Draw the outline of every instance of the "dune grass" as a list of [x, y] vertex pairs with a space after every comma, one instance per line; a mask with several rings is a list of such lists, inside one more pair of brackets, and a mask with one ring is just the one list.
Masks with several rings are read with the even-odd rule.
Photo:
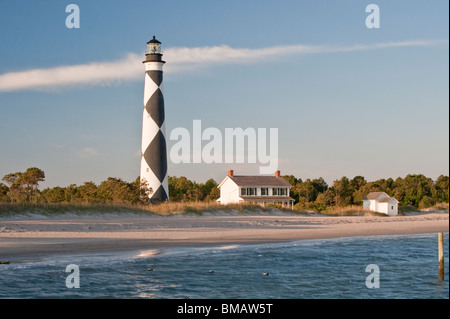
[[422, 210], [429, 211], [437, 211], [448, 212], [449, 210], [449, 203], [447, 202], [440, 202], [442, 203], [437, 203], [431, 207], [426, 208]]
[[97, 214], [108, 213], [117, 213], [121, 212], [138, 213], [142, 212], [139, 208], [125, 205], [101, 204], [89, 204], [81, 203], [77, 204], [59, 203], [0, 203], [0, 216], [11, 216], [19, 214], [37, 214], [47, 216], [67, 213], [78, 214], [76, 215], [99, 213]]
[[326, 215], [333, 216], [380, 216], [384, 217], [388, 216], [385, 214], [374, 212], [369, 210], [365, 210], [362, 206], [352, 205], [351, 206], [337, 207], [331, 207], [321, 212], [322, 213]]
[[[226, 213], [245, 214], [264, 213], [268, 214], [278, 212], [299, 215], [311, 215], [312, 211], [293, 210], [286, 208], [271, 206], [262, 207], [256, 204], [232, 204], [224, 205], [212, 201], [208, 202], [167, 202], [159, 204], [149, 205], [137, 204], [137, 205], [114, 203], [109, 204], [95, 203], [79, 203], [75, 204], [65, 203], [0, 203], [0, 217], [34, 214], [46, 216], [59, 215], [67, 213], [78, 215], [98, 215], [111, 213], [116, 214], [123, 213], [145, 215], [160, 215], [164, 216], [175, 215], [185, 215], [190, 214], [202, 216], [205, 213]], [[362, 209], [362, 206], [352, 205], [354, 206], [336, 207], [329, 207], [325, 210], [321, 211], [320, 214], [331, 216], [379, 216], [386, 217], [387, 215]], [[411, 212], [420, 212], [421, 210], [411, 206], [399, 206], [399, 215], [403, 216]], [[432, 208], [425, 209], [427, 211], [444, 211], [448, 212], [448, 203], [441, 203]]]
[[[34, 214], [49, 216], [69, 213], [77, 215], [92, 215], [112, 213], [126, 213], [147, 215], [151, 214], [160, 215], [175, 215], [192, 214], [201, 215], [206, 212], [215, 213], [221, 212], [230, 213], [239, 213], [243, 214], [247, 213], [268, 212], [276, 210], [281, 211], [286, 210], [270, 207], [263, 207], [253, 204], [233, 204], [223, 205], [213, 202], [167, 202], [159, 204], [149, 205], [108, 204], [76, 203], [78, 204], [59, 203], [55, 204], [51, 203], [0, 203], [0, 216], [6, 217], [8, 216]], [[290, 209], [286, 211], [292, 212]]]

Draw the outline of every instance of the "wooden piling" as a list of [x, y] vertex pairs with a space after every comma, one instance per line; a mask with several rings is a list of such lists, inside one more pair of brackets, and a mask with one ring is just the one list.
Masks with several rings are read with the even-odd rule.
[[443, 234], [444, 233], [440, 232], [438, 234], [438, 251], [439, 269], [439, 280], [442, 281], [444, 280], [444, 247]]

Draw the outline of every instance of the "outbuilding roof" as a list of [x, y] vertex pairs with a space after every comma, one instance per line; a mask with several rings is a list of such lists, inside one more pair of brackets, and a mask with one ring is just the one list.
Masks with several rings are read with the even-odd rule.
[[362, 199], [365, 200], [374, 200], [380, 196], [380, 195], [385, 194], [387, 198], [388, 197], [390, 197], [384, 192], [372, 192], [368, 194]]
[[397, 201], [395, 198], [391, 197], [385, 197], [386, 198], [382, 198], [381, 200], [378, 201], [380, 202], [388, 202], [393, 199], [393, 200]]
[[382, 203], [384, 202], [388, 202], [393, 199], [398, 202], [398, 200], [393, 197], [391, 197], [384, 192], [371, 192], [364, 197], [363, 200], [375, 200], [381, 196], [379, 195], [384, 195], [378, 202]]

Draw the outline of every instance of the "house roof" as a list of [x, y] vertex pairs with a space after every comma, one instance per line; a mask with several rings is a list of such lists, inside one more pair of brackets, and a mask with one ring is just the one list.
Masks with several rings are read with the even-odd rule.
[[388, 198], [389, 196], [384, 192], [372, 192], [370, 193], [363, 198], [363, 200], [374, 200], [380, 196], [381, 194], [385, 194]]
[[243, 176], [236, 175], [232, 176], [227, 176], [239, 186], [247, 186], [252, 187], [250, 186], [259, 187], [292, 187], [292, 185], [283, 178], [274, 176]]

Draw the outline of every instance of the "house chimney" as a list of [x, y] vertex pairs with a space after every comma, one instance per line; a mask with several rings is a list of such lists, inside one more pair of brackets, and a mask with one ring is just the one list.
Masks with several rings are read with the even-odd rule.
[[229, 170], [228, 172], [228, 176], [233, 176], [233, 170]]
[[277, 170], [275, 173], [276, 178], [277, 177], [280, 177], [280, 170]]

